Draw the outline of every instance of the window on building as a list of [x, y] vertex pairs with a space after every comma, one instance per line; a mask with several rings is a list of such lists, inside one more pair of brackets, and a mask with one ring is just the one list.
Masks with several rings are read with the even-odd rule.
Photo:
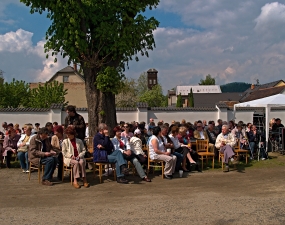
[[156, 80], [153, 80], [153, 84], [155, 85], [156, 84]]
[[69, 76], [63, 76], [63, 81], [64, 83], [69, 82]]
[[152, 84], [152, 80], [150, 78], [149, 82], [150, 86]]

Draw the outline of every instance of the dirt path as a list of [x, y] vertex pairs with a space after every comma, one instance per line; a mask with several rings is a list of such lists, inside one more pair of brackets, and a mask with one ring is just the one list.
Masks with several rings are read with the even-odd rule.
[[0, 225], [13, 224], [145, 224], [212, 224], [216, 225], [223, 224], [285, 224], [285, 206], [284, 157], [282, 156], [271, 161], [272, 167], [260, 166], [245, 168], [243, 172], [233, 171], [225, 174], [219, 170], [212, 170], [201, 173], [192, 173], [188, 176], [171, 180], [162, 179], [156, 174], [152, 183], [141, 183], [137, 177], [129, 176], [129, 180], [135, 180], [131, 184], [123, 185], [112, 181], [99, 184], [98, 179], [92, 180], [92, 173], [87, 175], [92, 186], [88, 189], [82, 188], [76, 191], [68, 182], [68, 178], [62, 183], [49, 187], [37, 184], [37, 173], [32, 174], [32, 180], [28, 182], [27, 175], [21, 173], [19, 169], [0, 169]]

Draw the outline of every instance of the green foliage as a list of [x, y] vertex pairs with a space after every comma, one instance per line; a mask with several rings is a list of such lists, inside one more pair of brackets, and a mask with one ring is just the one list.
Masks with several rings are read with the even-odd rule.
[[[46, 33], [45, 53], [50, 51], [53, 56], [59, 53], [64, 57], [69, 56], [69, 62], [75, 61], [76, 62], [85, 63], [84, 66], [91, 68], [100, 68], [112, 61], [126, 62], [131, 59], [133, 55], [139, 54], [148, 56], [148, 50], [153, 50], [154, 44], [154, 38], [152, 33], [160, 23], [152, 17], [148, 19], [142, 14], [146, 8], [156, 7], [160, 0], [130, 0], [126, 1], [116, 0], [80, 0], [76, 1], [72, 0], [48, 0], [19, 0], [31, 8], [31, 13], [47, 11], [47, 16], [52, 22]], [[118, 67], [115, 64], [114, 68]]]
[[116, 106], [119, 107], [135, 107], [137, 102], [138, 102], [138, 96], [137, 85], [136, 80], [135, 80], [131, 78], [127, 78], [122, 81], [121, 91], [120, 89], [119, 93], [116, 96]]
[[166, 96], [168, 95], [164, 96], [164, 102], [163, 107], [168, 107], [168, 96]]
[[64, 89], [64, 84], [56, 81], [52, 82], [54, 83], [46, 83], [43, 85], [39, 85], [38, 88], [32, 89], [30, 91], [30, 97], [29, 101], [25, 103], [26, 108], [27, 107], [34, 108], [50, 108], [51, 104], [54, 103], [67, 105], [68, 103], [69, 102], [65, 102], [65, 96], [67, 93], [67, 89]]
[[177, 97], [176, 107], [183, 107], [182, 96], [180, 92], [179, 95]]
[[243, 82], [235, 82], [226, 84], [220, 86], [221, 90], [223, 93], [228, 92], [243, 92], [247, 90], [249, 87], [250, 89], [251, 84]]
[[144, 73], [140, 74], [139, 78], [138, 78], [136, 87], [138, 94], [138, 96], [142, 96], [144, 93], [148, 91], [148, 87], [147, 74], [146, 72], [142, 72]]
[[158, 84], [154, 86], [153, 85], [152, 90], [147, 90], [143, 95], [139, 97], [139, 101], [148, 103], [148, 106], [151, 107], [161, 107], [165, 106], [165, 97], [163, 94], [162, 88], [160, 84]]
[[210, 74], [208, 74], [205, 79], [201, 79], [199, 85], [215, 85], [215, 78], [212, 78]]
[[191, 87], [190, 93], [188, 95], [188, 101], [189, 107], [194, 107], [194, 97], [193, 92]]
[[25, 83], [25, 81], [19, 81], [14, 79], [9, 83], [7, 82], [0, 84], [0, 107], [3, 108], [17, 108], [21, 106], [25, 102], [29, 99], [29, 84]]
[[110, 92], [114, 94], [118, 94], [118, 93], [121, 89], [123, 84], [121, 80], [124, 75], [122, 75], [117, 69], [107, 66], [103, 71], [98, 74], [96, 81], [97, 88], [103, 92]]

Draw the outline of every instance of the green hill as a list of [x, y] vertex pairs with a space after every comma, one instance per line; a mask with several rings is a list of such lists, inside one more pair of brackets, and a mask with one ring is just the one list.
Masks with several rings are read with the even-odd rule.
[[243, 82], [235, 82], [226, 84], [220, 86], [221, 90], [223, 93], [228, 92], [243, 92], [248, 89], [251, 85], [251, 84]]

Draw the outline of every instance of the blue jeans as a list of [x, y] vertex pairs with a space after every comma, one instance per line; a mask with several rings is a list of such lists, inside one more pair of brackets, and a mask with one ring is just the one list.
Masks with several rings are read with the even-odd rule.
[[175, 169], [176, 171], [181, 169], [181, 165], [183, 160], [183, 155], [182, 154], [177, 152], [173, 152], [172, 155], [175, 155], [177, 159]]
[[28, 153], [29, 152], [18, 152], [17, 156], [20, 162], [21, 167], [22, 169], [27, 171], [29, 168]]
[[250, 142], [249, 145], [250, 145], [251, 157], [253, 157], [255, 146], [255, 142]]
[[49, 181], [51, 180], [55, 169], [56, 169], [57, 161], [57, 157], [46, 157], [41, 159], [41, 164], [45, 165], [44, 174], [42, 180], [49, 180]]
[[143, 169], [141, 164], [138, 160], [137, 158], [134, 158], [129, 161], [135, 166], [135, 167], [137, 171], [137, 172], [141, 178], [147, 177], [146, 176], [146, 175]]
[[125, 165], [127, 164], [124, 158], [122, 153], [118, 150], [115, 151], [113, 151], [109, 156], [108, 154], [108, 159], [110, 163], [115, 163], [116, 167], [117, 178], [118, 177], [122, 177], [125, 175], [123, 174], [122, 174], [120, 166]]

